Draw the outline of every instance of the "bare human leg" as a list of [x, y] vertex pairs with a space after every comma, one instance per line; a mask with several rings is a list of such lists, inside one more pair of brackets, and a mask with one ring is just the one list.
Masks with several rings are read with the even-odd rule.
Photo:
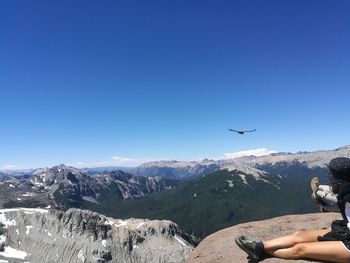
[[323, 241], [321, 242], [317, 242], [299, 243], [293, 246], [293, 247], [278, 249], [274, 251], [270, 251], [272, 256], [284, 259], [302, 259], [317, 260], [329, 262], [346, 263], [350, 262], [350, 253], [340, 241]]
[[271, 254], [270, 252], [277, 250], [277, 249], [293, 247], [295, 245], [299, 243], [312, 242], [317, 242], [317, 238], [318, 236], [322, 236], [328, 233], [331, 230], [323, 229], [322, 230], [318, 230], [300, 231], [294, 233], [290, 235], [285, 236], [270, 240], [266, 241], [263, 241], [265, 251], [269, 254]]

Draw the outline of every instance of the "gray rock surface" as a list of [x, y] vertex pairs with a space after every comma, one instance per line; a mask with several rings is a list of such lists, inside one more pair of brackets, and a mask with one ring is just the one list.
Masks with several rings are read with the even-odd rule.
[[[170, 221], [135, 219], [122, 220], [110, 218], [100, 214], [86, 210], [70, 209], [65, 212], [55, 210], [33, 209], [19, 208], [21, 209], [0, 209], [0, 222], [4, 225], [0, 230], [0, 243], [5, 244], [4, 251], [0, 253], [0, 260], [6, 260], [10, 262], [61, 262], [68, 263], [79, 262], [91, 263], [116, 262], [121, 263], [184, 262], [193, 249], [193, 240], [191, 236], [186, 234], [174, 223]], [[4, 252], [12, 252], [17, 248], [17, 253], [8, 254]], [[11, 255], [15, 255], [18, 259], [13, 259]]]
[[[234, 238], [241, 235], [247, 236], [257, 240], [265, 240], [275, 238], [281, 236], [290, 234], [296, 231], [304, 230], [328, 228], [333, 220], [340, 219], [341, 215], [338, 213], [313, 213], [315, 214], [293, 215], [283, 216], [261, 221], [251, 222], [237, 225], [217, 232], [204, 239], [195, 249], [191, 254], [186, 263], [244, 263], [248, 262], [246, 253], [239, 248], [234, 242]], [[311, 261], [297, 260], [290, 261], [274, 258], [265, 260], [262, 262], [271, 263], [298, 262], [298, 263]]]

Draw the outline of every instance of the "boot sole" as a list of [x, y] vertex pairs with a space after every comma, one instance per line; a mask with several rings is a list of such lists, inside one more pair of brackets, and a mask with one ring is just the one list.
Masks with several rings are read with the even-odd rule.
[[318, 178], [317, 177], [313, 177], [315, 178], [312, 178], [310, 185], [312, 190], [312, 195], [311, 195], [313, 200], [317, 202], [317, 195], [316, 193], [318, 189], [318, 187], [320, 184], [320, 182]]
[[325, 211], [324, 206], [325, 205], [323, 200], [318, 197], [317, 194], [318, 188], [320, 184], [319, 178], [317, 177], [313, 177], [310, 184], [312, 191], [311, 197], [313, 201], [317, 203], [319, 207], [321, 212], [323, 212]]
[[253, 252], [247, 249], [244, 245], [240, 240], [241, 239], [237, 238], [236, 237], [235, 242], [239, 248], [240, 248], [247, 253], [251, 260], [250, 262], [252, 263], [256, 263], [259, 262], [256, 254]]
[[316, 193], [320, 184], [319, 178], [317, 177], [313, 177], [310, 184], [311, 188], [313, 193]]

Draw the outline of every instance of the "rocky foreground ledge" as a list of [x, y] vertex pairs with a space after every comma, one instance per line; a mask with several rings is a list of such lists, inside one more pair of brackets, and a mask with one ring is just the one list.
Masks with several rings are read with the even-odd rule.
[[[219, 231], [209, 236], [202, 241], [191, 254], [186, 263], [246, 263], [247, 261], [245, 252], [238, 248], [234, 242], [234, 238], [240, 235], [245, 235], [257, 240], [264, 240], [286, 235], [301, 230], [319, 229], [328, 228], [333, 220], [340, 219], [341, 215], [338, 213], [313, 213], [315, 214], [291, 215], [273, 218], [268, 220], [251, 222], [238, 225]], [[269, 263], [302, 262], [311, 262], [302, 260], [290, 261], [273, 258], [271, 259], [267, 259], [263, 262]]]
[[32, 262], [36, 262], [93, 263], [115, 262], [122, 263], [173, 263], [184, 262], [192, 251], [195, 240], [178, 227], [175, 223], [165, 220], [155, 220], [133, 219], [124, 220], [114, 219], [88, 210], [70, 209], [66, 212], [55, 210], [18, 208], [0, 210], [0, 262]]

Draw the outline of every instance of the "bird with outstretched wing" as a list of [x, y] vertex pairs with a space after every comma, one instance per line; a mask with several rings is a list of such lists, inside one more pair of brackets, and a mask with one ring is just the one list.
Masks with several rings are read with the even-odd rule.
[[243, 131], [239, 130], [230, 129], [230, 128], [227, 130], [235, 132], [239, 134], [244, 135], [244, 133], [251, 132], [255, 132], [256, 130], [257, 129]]

